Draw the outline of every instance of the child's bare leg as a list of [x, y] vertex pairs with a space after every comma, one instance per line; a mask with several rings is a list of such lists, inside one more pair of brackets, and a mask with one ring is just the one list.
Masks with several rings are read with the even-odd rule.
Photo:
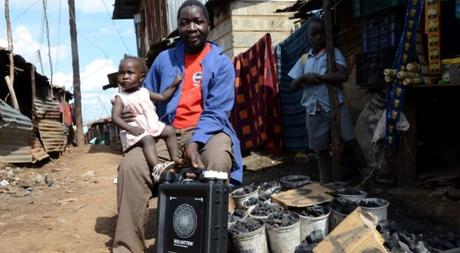
[[178, 147], [177, 143], [176, 132], [174, 128], [168, 125], [166, 125], [159, 137], [165, 140], [166, 146], [167, 146], [170, 157], [170, 159], [176, 163], [176, 165], [180, 165], [182, 162], [178, 154]]
[[143, 148], [143, 152], [148, 163], [150, 167], [151, 168], [152, 168], [160, 162], [158, 158], [155, 146], [155, 140], [153, 136], [147, 135], [146, 135], [138, 142], [138, 146], [139, 145]]

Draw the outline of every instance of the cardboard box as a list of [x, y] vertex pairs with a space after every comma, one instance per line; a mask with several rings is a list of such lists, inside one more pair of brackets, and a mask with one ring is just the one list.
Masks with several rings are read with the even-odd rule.
[[275, 194], [272, 197], [272, 201], [281, 205], [286, 208], [293, 207], [299, 208], [300, 207], [305, 207], [332, 201], [333, 197], [327, 193], [332, 191], [318, 183], [312, 183], [302, 187]]
[[350, 214], [316, 247], [314, 248], [313, 252], [318, 253], [389, 253], [383, 245], [384, 239], [375, 228], [377, 223], [376, 217], [364, 212], [359, 208], [358, 208]]

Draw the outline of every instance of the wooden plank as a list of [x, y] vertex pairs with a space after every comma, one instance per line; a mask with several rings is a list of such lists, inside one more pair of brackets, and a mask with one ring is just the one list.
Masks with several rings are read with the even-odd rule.
[[286, 8], [293, 5], [297, 0], [287, 0], [281, 1], [279, 0], [275, 1], [265, 0], [267, 1], [253, 0], [241, 0], [239, 1], [235, 1], [231, 3], [232, 15], [257, 15], [268, 14], [276, 16], [292, 16], [292, 13], [284, 13], [282, 12], [276, 13], [276, 10]]
[[224, 36], [220, 38], [215, 40], [216, 42], [217, 43], [225, 50], [232, 48], [234, 46], [233, 43], [233, 35], [230, 33], [229, 33]]
[[209, 39], [212, 40], [217, 40], [227, 35], [227, 34], [231, 34], [232, 30], [232, 22], [230, 18], [228, 18], [228, 19], [222, 22], [215, 26], [215, 28], [210, 31], [209, 35]]
[[290, 32], [293, 26], [294, 21], [290, 20], [285, 17], [271, 16], [233, 16], [231, 21], [232, 23], [232, 27], [233, 31], [270, 31], [271, 33], [279, 31], [286, 32]]
[[234, 31], [233, 34], [233, 46], [236, 47], [245, 47], [250, 48], [267, 33], [270, 33], [272, 41], [272, 45], [275, 45], [287, 38], [290, 34], [290, 32], [274, 32], [270, 31], [266, 30], [268, 31]]
[[[328, 88], [329, 102], [331, 106], [331, 135], [332, 149], [331, 147], [332, 155], [332, 177], [333, 181], [340, 181], [342, 172], [340, 156], [340, 147], [341, 143], [340, 138], [340, 126], [339, 107], [339, 103], [337, 95], [337, 84], [328, 84]], [[327, 73], [331, 74], [335, 73], [337, 69], [336, 66], [334, 48], [333, 31], [333, 27], [331, 13], [331, 2], [328, 0], [323, 0], [323, 10], [325, 11], [323, 19], [324, 20], [325, 38], [325, 43], [327, 55]], [[326, 178], [325, 182], [331, 178]]]

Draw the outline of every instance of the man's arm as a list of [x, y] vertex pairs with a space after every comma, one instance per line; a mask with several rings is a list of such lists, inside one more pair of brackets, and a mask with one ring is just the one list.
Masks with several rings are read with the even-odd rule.
[[291, 90], [295, 90], [303, 86], [309, 86], [316, 85], [322, 83], [338, 85], [348, 80], [348, 74], [345, 66], [340, 64], [336, 64], [337, 71], [333, 73], [329, 74], [321, 75], [316, 73], [312, 73], [304, 74], [300, 76], [293, 81], [290, 86]]
[[307, 74], [303, 74], [298, 77], [291, 82], [290, 89], [292, 90], [296, 90], [304, 86], [315, 85], [319, 83], [320, 83], [318, 78], [317, 77], [318, 75], [314, 73], [309, 73]]
[[113, 104], [112, 111], [112, 120], [118, 127], [131, 133], [132, 134], [137, 136], [143, 133], [144, 129], [136, 127], [130, 125], [121, 117], [123, 109], [123, 103], [120, 97], [116, 96]]
[[337, 63], [336, 66], [336, 72], [330, 74], [320, 75], [315, 75], [315, 78], [320, 82], [318, 83], [323, 83], [334, 84], [339, 85], [344, 82], [348, 80], [348, 75], [346, 67], [342, 65]]

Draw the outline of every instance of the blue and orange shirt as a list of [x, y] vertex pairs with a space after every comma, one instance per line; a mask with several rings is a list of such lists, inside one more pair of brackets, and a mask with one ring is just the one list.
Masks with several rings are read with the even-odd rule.
[[202, 70], [201, 61], [209, 52], [211, 48], [210, 44], [207, 44], [201, 52], [195, 55], [185, 54], [184, 71], [182, 82], [182, 95], [180, 98], [178, 103], [174, 120], [172, 124], [175, 128], [180, 129], [195, 127], [199, 119], [203, 109], [202, 106], [202, 91], [201, 93], [202, 85], [201, 86], [202, 78]]

